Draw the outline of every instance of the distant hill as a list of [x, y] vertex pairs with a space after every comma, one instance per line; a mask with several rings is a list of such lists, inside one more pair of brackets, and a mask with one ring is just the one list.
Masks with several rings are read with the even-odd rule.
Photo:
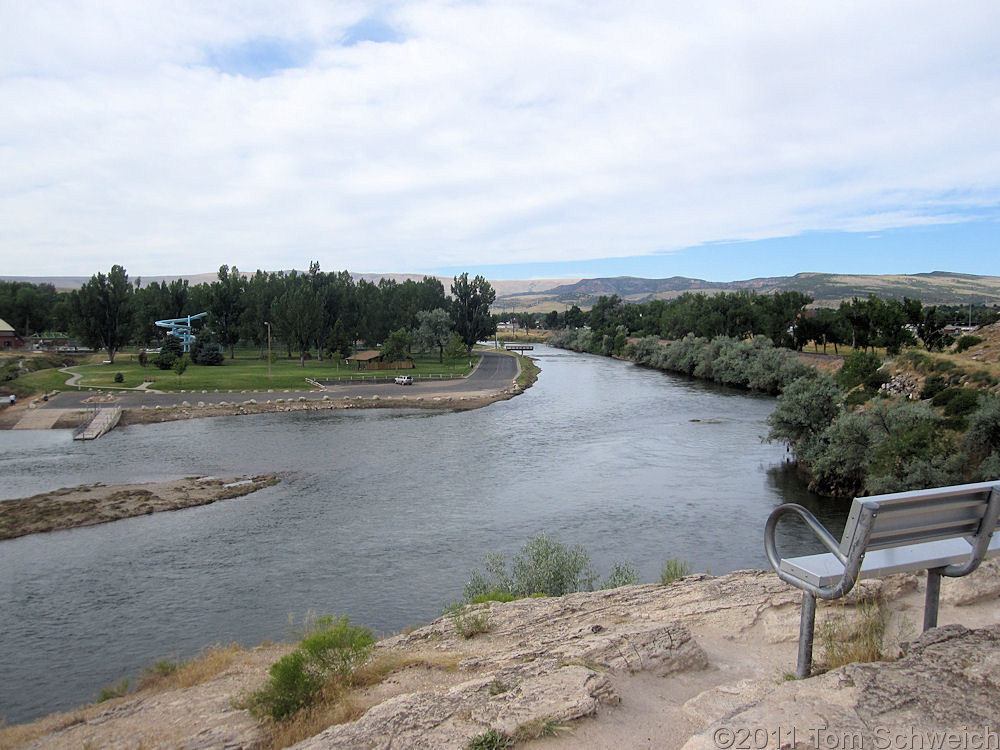
[[805, 273], [781, 277], [765, 277], [729, 282], [714, 282], [678, 276], [661, 279], [622, 277], [586, 279], [530, 294], [518, 293], [499, 296], [495, 307], [511, 310], [548, 311], [553, 309], [564, 310], [575, 304], [583, 308], [590, 307], [599, 297], [616, 294], [624, 300], [640, 302], [656, 299], [672, 299], [685, 292], [703, 292], [709, 294], [747, 289], [762, 293], [785, 291], [800, 291], [813, 297], [817, 306], [835, 306], [842, 300], [875, 294], [881, 297], [910, 297], [928, 304], [1000, 304], [1000, 277], [936, 271], [910, 275], [861, 275]]
[[[556, 278], [552, 279], [508, 280], [489, 280], [498, 295], [534, 293], [579, 281], [577, 279]], [[86, 283], [90, 277], [74, 276], [0, 276], [0, 280], [7, 281], [29, 282], [34, 284], [47, 283], [52, 284], [59, 291], [67, 291], [78, 289]], [[143, 286], [156, 282], [168, 282], [178, 279], [186, 279], [192, 286], [203, 283], [210, 283], [218, 278], [216, 273], [163, 276], [140, 276]], [[409, 279], [420, 282], [425, 276], [433, 274], [405, 273], [380, 274], [374, 273], [350, 273], [355, 282], [361, 279], [376, 283], [383, 278], [389, 278], [399, 282]], [[443, 284], [446, 294], [450, 293], [452, 277], [434, 276]], [[242, 271], [242, 276], [252, 276], [253, 272]], [[136, 276], [130, 273], [130, 278], [135, 280]]]

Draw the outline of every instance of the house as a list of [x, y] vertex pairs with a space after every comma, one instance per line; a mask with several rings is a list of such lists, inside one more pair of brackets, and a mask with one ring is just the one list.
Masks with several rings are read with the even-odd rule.
[[16, 334], [15, 329], [2, 319], [0, 319], [0, 349], [8, 349], [21, 348], [25, 345], [22, 338]]

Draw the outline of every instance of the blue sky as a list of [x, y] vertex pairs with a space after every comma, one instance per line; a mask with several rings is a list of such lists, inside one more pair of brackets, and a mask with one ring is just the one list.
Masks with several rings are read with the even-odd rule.
[[465, 271], [495, 279], [570, 278], [628, 276], [655, 278], [681, 276], [716, 281], [741, 280], [764, 276], [788, 276], [803, 272], [877, 274], [905, 274], [938, 271], [1000, 276], [997, 257], [1000, 252], [1000, 221], [969, 221], [960, 223], [889, 229], [878, 232], [807, 232], [800, 235], [743, 242], [721, 242], [664, 253], [568, 262], [549, 262], [437, 268], [433, 270], [440, 275], [455, 275]]
[[875, 0], [825, 4], [794, 1], [686, 3], [638, 0], [629, 4], [453, 0], [230, 2], [79, 3], [41, 0], [0, 4], [0, 256], [5, 275], [86, 275], [122, 262], [132, 275], [203, 273], [231, 263], [246, 269], [306, 268], [315, 259], [327, 270], [454, 273], [467, 270], [498, 278], [680, 275], [722, 280], [818, 271], [853, 273], [908, 273], [941, 270], [1000, 275], [1000, 67], [994, 31], [1000, 27], [1000, 5], [990, 0], [949, 3]]

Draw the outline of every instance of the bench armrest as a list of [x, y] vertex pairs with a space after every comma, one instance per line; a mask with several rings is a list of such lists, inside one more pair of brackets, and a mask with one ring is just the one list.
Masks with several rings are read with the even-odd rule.
[[978, 531], [971, 539], [967, 539], [972, 546], [968, 560], [963, 563], [953, 564], [941, 569], [940, 574], [949, 577], [961, 577], [976, 570], [984, 558], [989, 547], [1000, 517], [1000, 485], [992, 489], [989, 496], [986, 509]]
[[[778, 506], [770, 515], [765, 526], [765, 551], [770, 565], [780, 579], [821, 599], [836, 599], [848, 594], [857, 581], [863, 555], [855, 555], [850, 558], [846, 557], [840, 550], [838, 541], [830, 534], [808, 509], [798, 504], [789, 503]], [[781, 559], [776, 549], [775, 534], [778, 522], [782, 517], [789, 514], [798, 515], [809, 527], [826, 549], [844, 565], [844, 574], [835, 586], [819, 587], [781, 569]]]

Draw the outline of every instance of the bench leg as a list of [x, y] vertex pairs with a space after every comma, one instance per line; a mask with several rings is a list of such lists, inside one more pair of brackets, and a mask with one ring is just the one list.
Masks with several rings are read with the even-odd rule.
[[941, 579], [941, 569], [929, 569], [927, 572], [927, 578], [923, 627], [924, 631], [932, 628], [937, 627]]
[[810, 593], [804, 590], [802, 600], [797, 671], [796, 675], [797, 679], [804, 679], [809, 677], [811, 672], [816, 606], [816, 597]]

